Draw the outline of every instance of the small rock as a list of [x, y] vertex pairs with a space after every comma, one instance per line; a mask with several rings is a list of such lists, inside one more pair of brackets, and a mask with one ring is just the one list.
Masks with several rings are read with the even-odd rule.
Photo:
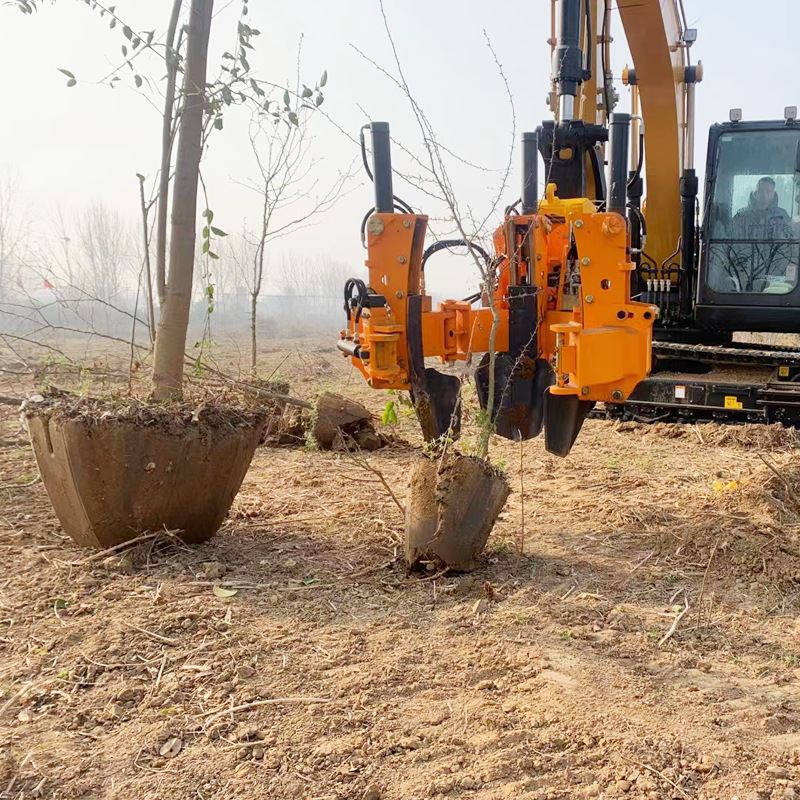
[[376, 785], [372, 784], [367, 786], [364, 792], [363, 796], [363, 800], [381, 800], [381, 791]]
[[252, 758], [255, 760], [263, 760], [265, 753], [265, 748], [261, 745], [257, 745], [252, 748]]
[[786, 768], [779, 765], [771, 765], [766, 768], [767, 774], [775, 778], [788, 778], [790, 772]]
[[237, 670], [237, 674], [239, 678], [245, 679], [253, 677], [256, 673], [256, 670], [252, 666], [246, 665], [241, 665]]
[[146, 472], [151, 472], [155, 470], [156, 466], [155, 462], [149, 462], [144, 468]]
[[487, 612], [489, 607], [489, 601], [485, 598], [481, 598], [476, 601], [472, 608], [472, 615], [479, 615], [483, 614]]
[[203, 575], [208, 579], [218, 579], [224, 576], [226, 569], [225, 565], [217, 561], [212, 561], [204, 564], [202, 568]]

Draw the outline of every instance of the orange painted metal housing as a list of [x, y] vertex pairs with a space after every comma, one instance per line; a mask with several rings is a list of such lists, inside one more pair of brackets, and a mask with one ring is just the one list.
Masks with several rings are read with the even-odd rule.
[[[555, 394], [573, 394], [586, 401], [622, 402], [650, 370], [652, 328], [658, 309], [630, 299], [630, 245], [627, 221], [619, 214], [598, 212], [588, 199], [559, 200], [551, 184], [535, 215], [509, 215], [494, 234], [497, 270], [495, 351], [507, 351], [509, 337], [508, 286], [526, 283], [537, 287], [537, 355], [551, 362], [556, 374], [556, 385], [549, 389]], [[422, 355], [450, 363], [488, 351], [493, 309], [450, 299], [432, 311], [430, 297], [425, 295], [422, 254], [428, 217], [418, 215], [374, 214], [368, 223], [368, 287], [385, 298], [386, 303], [364, 308], [357, 322], [354, 313], [341, 338], [360, 348], [361, 355], [351, 359], [373, 388], [409, 389], [408, 294], [422, 295]]]

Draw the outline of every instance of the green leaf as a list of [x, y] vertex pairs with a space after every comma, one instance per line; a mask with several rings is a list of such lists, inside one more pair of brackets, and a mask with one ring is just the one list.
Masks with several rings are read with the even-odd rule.
[[222, 599], [226, 599], [230, 598], [234, 596], [238, 593], [238, 589], [227, 588], [219, 586], [213, 586], [213, 594], [218, 598]]
[[240, 61], [245, 70], [246, 71], [250, 71], [250, 66], [244, 54], [243, 50], [240, 55]]
[[383, 425], [390, 425], [397, 424], [398, 420], [395, 402], [392, 400], [387, 402], [383, 410], [381, 418]]
[[124, 27], [123, 25], [123, 35], [129, 40], [133, 39], [133, 34], [131, 29], [129, 26], [125, 25]]
[[67, 87], [72, 87], [76, 85], [77, 81], [73, 78], [67, 81]]
[[202, 212], [202, 216], [208, 220], [209, 224], [213, 221], [214, 216], [214, 212], [211, 210], [207, 208]]
[[209, 251], [210, 246], [210, 242], [206, 239], [203, 243], [202, 248], [202, 253], [206, 255]]
[[123, 45], [121, 47], [121, 51], [123, 55], [123, 57], [127, 58], [128, 52], [127, 46]]
[[202, 238], [204, 239], [208, 239], [209, 237], [209, 228], [210, 227], [206, 226], [202, 229]]
[[290, 108], [290, 95], [288, 89], [285, 89], [283, 97], [284, 105], [287, 109]]
[[320, 107], [324, 100], [324, 96], [320, 91], [315, 98], [315, 107]]
[[291, 123], [296, 126], [300, 123], [299, 122], [298, 115], [294, 112], [293, 111], [288, 114], [288, 118]]
[[302, 93], [302, 98], [308, 98], [312, 96], [313, 94], [313, 90], [305, 86], [304, 87]]
[[214, 128], [218, 130], [222, 130], [223, 128], [223, 118], [221, 117], [217, 117], [214, 122]]
[[141, 88], [143, 81], [142, 77], [138, 74], [137, 73], [134, 77], [134, 81], [137, 88]]
[[215, 235], [219, 237], [224, 237], [228, 235], [227, 233], [220, 229], [212, 226], [211, 230], [214, 234]]
[[319, 86], [322, 87], [326, 86], [328, 74], [327, 76], [327, 70], [323, 71], [323, 72], [319, 82]]
[[70, 71], [66, 69], [62, 68], [58, 68], [58, 71], [65, 75], [68, 78], [73, 79], [75, 78], [74, 74]]
[[219, 259], [219, 255], [214, 252], [210, 250], [208, 250], [208, 257], [214, 260], [218, 260]]

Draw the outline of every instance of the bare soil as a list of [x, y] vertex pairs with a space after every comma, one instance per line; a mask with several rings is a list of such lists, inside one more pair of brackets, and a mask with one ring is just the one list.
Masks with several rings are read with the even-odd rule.
[[[188, 548], [169, 538], [147, 539], [132, 550], [99, 556], [77, 548], [58, 529], [15, 410], [3, 405], [0, 420], [0, 798], [269, 798], [405, 800], [631, 797], [759, 800], [800, 796], [800, 465], [795, 432], [781, 429], [655, 426], [588, 421], [568, 460], [547, 456], [541, 443], [493, 442], [493, 458], [507, 473], [513, 491], [477, 571], [468, 575], [406, 574], [400, 558], [403, 515], [377, 476], [350, 455], [305, 448], [260, 447], [224, 530], [207, 544]], [[280, 371], [306, 400], [322, 387], [362, 400], [378, 415], [387, 398], [364, 387], [329, 346], [302, 345]], [[402, 414], [389, 446], [367, 458], [402, 499], [421, 440], [411, 419]], [[265, 376], [287, 353], [265, 347]], [[468, 415], [465, 447], [476, 431]]]

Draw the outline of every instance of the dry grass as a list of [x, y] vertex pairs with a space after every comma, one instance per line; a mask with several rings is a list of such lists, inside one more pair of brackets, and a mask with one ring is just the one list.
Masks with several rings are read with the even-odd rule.
[[[61, 534], [36, 476], [30, 449], [18, 440], [16, 416], [3, 408], [0, 454], [0, 734], [0, 798], [221, 798], [478, 798], [685, 797], [724, 800], [794, 796], [800, 761], [800, 652], [795, 624], [800, 605], [800, 469], [794, 431], [759, 428], [644, 426], [590, 421], [568, 460], [551, 458], [538, 441], [526, 444], [521, 476], [518, 445], [497, 440], [492, 447], [496, 463], [504, 463], [514, 490], [478, 573], [424, 580], [406, 574], [397, 559], [403, 516], [378, 480], [344, 456], [303, 448], [260, 448], [226, 526], [210, 543], [190, 549], [161, 536], [100, 560], [88, 559]], [[321, 384], [366, 401], [377, 414], [386, 398], [365, 388], [332, 351], [305, 343], [282, 368], [297, 394], [308, 399]], [[401, 416], [393, 445], [368, 459], [402, 496], [418, 439], [413, 420]], [[265, 348], [265, 375], [286, 354]], [[522, 501], [524, 487], [526, 553], [519, 555]], [[214, 586], [238, 590], [229, 599], [216, 596]]]

